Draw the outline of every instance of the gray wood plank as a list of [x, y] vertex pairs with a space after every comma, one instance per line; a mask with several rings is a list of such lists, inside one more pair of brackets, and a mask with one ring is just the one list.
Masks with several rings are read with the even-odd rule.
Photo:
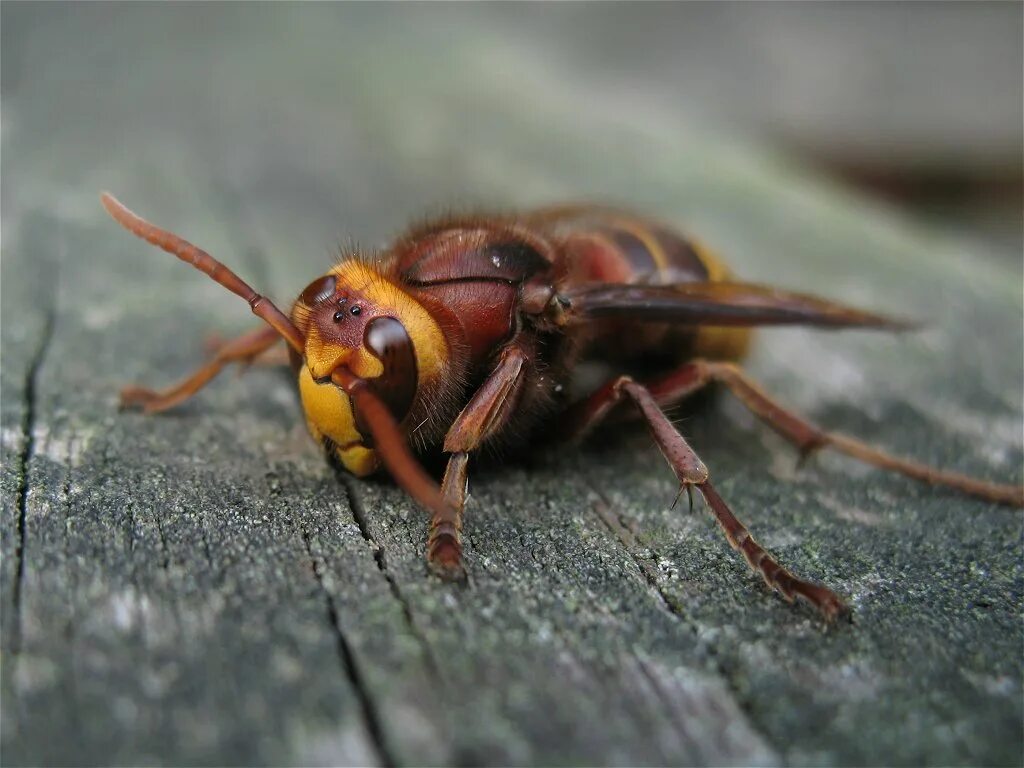
[[522, 57], [479, 12], [444, 6], [21, 7], [3, 6], [2, 506], [2, 750], [6, 764], [683, 764], [1018, 763], [1021, 743], [1021, 516], [822, 456], [796, 472], [792, 452], [723, 396], [681, 422], [740, 516], [791, 566], [852, 596], [856, 623], [824, 632], [816, 618], [767, 594], [699, 510], [669, 509], [676, 488], [642, 429], [610, 428], [581, 450], [550, 451], [473, 474], [466, 532], [470, 584], [444, 585], [425, 573], [423, 514], [387, 481], [355, 481], [328, 468], [307, 436], [286, 374], [265, 369], [224, 376], [186, 406], [160, 419], [116, 412], [120, 384], [171, 382], [201, 360], [203, 335], [252, 328], [245, 306], [199, 275], [119, 231], [97, 205], [100, 187], [207, 248], [283, 303], [330, 262], [336, 236], [375, 245], [413, 217], [446, 205], [522, 205], [588, 197], [626, 203], [687, 225], [726, 252], [743, 275], [932, 319], [927, 332], [898, 340], [866, 334], [765, 333], [749, 365], [767, 385], [820, 421], [923, 459], [998, 479], [1021, 481], [1021, 265], [996, 261], [973, 243], [940, 238], [830, 185], [766, 150], [693, 131], [673, 108], [608, 111], [612, 91], [544, 46]]

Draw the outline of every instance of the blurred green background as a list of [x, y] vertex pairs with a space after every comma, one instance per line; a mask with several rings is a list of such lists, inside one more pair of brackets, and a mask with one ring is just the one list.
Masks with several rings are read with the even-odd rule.
[[[81, 167], [100, 171], [105, 148], [140, 153], [157, 167], [167, 160], [143, 151], [159, 140], [216, 159], [227, 183], [259, 188], [268, 199], [299, 194], [348, 226], [354, 197], [372, 198], [382, 165], [401, 168], [403, 196], [390, 205], [398, 214], [464, 199], [506, 202], [511, 188], [523, 202], [573, 193], [643, 202], [647, 180], [634, 176], [631, 189], [607, 168], [585, 168], [560, 184], [535, 178], [553, 132], [570, 132], [591, 143], [607, 127], [620, 126], [625, 133], [603, 147], [608, 164], [657, 152], [656, 138], [681, 140], [694, 132], [769, 144], [929, 214], [939, 225], [976, 225], [1016, 257], [1021, 241], [1022, 6], [1013, 2], [914, 3], [663, 3], [443, 4], [201, 7], [185, 3], [159, 9], [133, 5], [9, 4], [3, 15], [4, 140], [46, 125], [54, 140], [89, 133], [96, 157], [82, 151]], [[8, 150], [4, 168], [17, 173], [26, 158]], [[56, 170], [54, 181], [75, 182], [74, 167]], [[47, 104], [30, 104], [29, 92], [48, 91]], [[466, 119], [454, 124], [442, 115], [465, 110]], [[358, 158], [341, 150], [359, 140]], [[11, 212], [13, 190], [8, 184], [4, 207]], [[516, 165], [527, 178], [506, 178]], [[448, 181], [435, 178], [448, 167]]]

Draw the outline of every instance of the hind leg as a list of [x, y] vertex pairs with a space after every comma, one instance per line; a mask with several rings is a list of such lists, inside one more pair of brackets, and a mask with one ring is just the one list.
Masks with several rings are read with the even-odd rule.
[[[768, 394], [738, 366], [732, 363], [695, 360], [650, 383], [646, 388], [659, 404], [665, 405], [679, 401], [714, 382], [723, 384], [758, 418], [795, 446], [805, 456], [827, 447], [871, 465], [908, 476], [927, 483], [944, 486], [991, 502], [1020, 507], [1024, 505], [1024, 487], [982, 481], [960, 473], [938, 469], [921, 463], [895, 456], [844, 434], [823, 430], [796, 413], [784, 407]], [[570, 413], [571, 429], [577, 434], [595, 422], [595, 416], [608, 410], [613, 403], [604, 393], [607, 386], [574, 407]]]

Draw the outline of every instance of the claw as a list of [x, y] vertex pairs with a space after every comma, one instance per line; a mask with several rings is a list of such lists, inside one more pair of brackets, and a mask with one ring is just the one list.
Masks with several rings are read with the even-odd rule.
[[693, 484], [689, 483], [682, 483], [680, 488], [671, 505], [669, 510], [674, 510], [678, 503], [685, 490], [688, 497], [688, 511], [691, 515], [694, 511], [694, 505]]
[[690, 492], [690, 508], [692, 512], [692, 492], [687, 484], [681, 484], [679, 490], [674, 499], [670, 507], [670, 510], [674, 510], [678, 503], [684, 491]]

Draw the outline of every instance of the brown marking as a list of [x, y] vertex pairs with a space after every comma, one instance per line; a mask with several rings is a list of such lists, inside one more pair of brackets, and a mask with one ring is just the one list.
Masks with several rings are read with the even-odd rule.
[[[344, 363], [354, 367], [362, 376], [373, 375], [360, 365], [358, 351], [363, 345], [368, 328], [376, 321], [387, 318], [393, 319], [396, 307], [372, 300], [362, 291], [346, 286], [340, 286], [329, 296], [320, 299], [312, 306], [307, 306], [302, 298], [292, 310], [298, 326], [306, 331], [305, 360], [315, 380], [321, 381], [329, 377], [336, 366]], [[327, 283], [326, 277], [311, 284], [307, 291], [315, 295], [324, 291]]]
[[402, 257], [401, 280], [419, 286], [458, 281], [472, 281], [493, 280], [520, 283], [530, 277], [549, 268], [551, 248], [548, 244], [539, 242], [536, 236], [500, 229], [456, 229], [437, 233], [416, 244], [412, 250]]
[[[709, 266], [696, 244], [658, 221], [610, 207], [573, 205], [548, 208], [526, 214], [522, 220], [558, 235], [566, 244], [566, 251], [579, 253], [584, 261], [594, 260], [608, 262], [620, 261], [629, 266], [626, 270], [612, 269], [613, 276], [596, 265], [594, 279], [604, 282], [629, 283], [660, 283], [700, 282], [712, 279]], [[592, 239], [602, 240], [605, 246], [597, 248], [595, 254], [583, 254], [587, 250], [578, 245]], [[614, 251], [614, 256], [600, 253], [601, 249]]]
[[667, 228], [655, 225], [651, 229], [652, 234], [657, 240], [665, 256], [666, 265], [660, 282], [667, 283], [690, 282], [701, 282], [709, 280], [710, 276], [708, 268], [697, 249], [690, 240]]
[[607, 237], [593, 232], [572, 233], [565, 239], [563, 249], [570, 273], [575, 277], [573, 282], [581, 284], [592, 283], [627, 283], [633, 279], [634, 269], [632, 264], [620, 248]]
[[634, 282], [650, 280], [659, 274], [662, 266], [659, 262], [658, 256], [644, 239], [630, 229], [619, 226], [602, 227], [601, 233], [611, 241], [630, 265], [631, 269], [630, 279], [624, 282]]

